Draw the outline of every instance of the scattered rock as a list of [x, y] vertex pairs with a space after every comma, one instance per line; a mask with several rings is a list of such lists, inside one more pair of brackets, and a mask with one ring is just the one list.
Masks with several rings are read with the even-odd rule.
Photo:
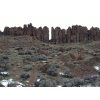
[[0, 64], [0, 72], [3, 72], [8, 70], [10, 68], [5, 64]]
[[58, 75], [57, 72], [57, 68], [53, 66], [49, 67], [47, 70], [47, 74], [53, 76], [57, 76]]
[[26, 54], [22, 51], [18, 52], [18, 55], [24, 55]]
[[6, 60], [10, 59], [6, 56], [1, 57], [5, 60]]
[[62, 77], [69, 78], [73, 78], [73, 75], [72, 74], [68, 72], [64, 72], [63, 74], [63, 72], [59, 72], [59, 75]]
[[56, 84], [55, 80], [53, 80], [51, 81], [50, 79], [46, 78], [39, 78], [33, 83], [35, 84], [32, 86], [38, 87], [54, 87], [55, 85], [55, 88], [57, 84]]
[[42, 79], [37, 79], [35, 83], [33, 84], [37, 87], [46, 87], [46, 81], [43, 77]]
[[74, 78], [72, 82], [74, 87], [79, 87], [84, 84], [84, 80], [80, 78]]
[[26, 80], [30, 77], [30, 75], [26, 73], [22, 74], [20, 76], [21, 79]]
[[57, 68], [59, 68], [59, 65], [55, 64], [46, 64], [40, 68], [41, 72], [46, 73], [49, 75], [53, 76], [57, 76], [58, 70], [57, 72]]
[[94, 84], [99, 76], [97, 75], [93, 75], [89, 76], [86, 76], [84, 79], [84, 84], [88, 85], [86, 84], [92, 84], [90, 85]]
[[19, 47], [18, 47], [14, 50], [18, 50], [19, 51], [24, 49], [20, 47]]
[[27, 51], [26, 50], [25, 55], [32, 55], [32, 52], [31, 51]]
[[35, 55], [31, 57], [31, 60], [35, 62], [36, 61], [46, 61], [47, 59], [48, 58], [44, 55]]

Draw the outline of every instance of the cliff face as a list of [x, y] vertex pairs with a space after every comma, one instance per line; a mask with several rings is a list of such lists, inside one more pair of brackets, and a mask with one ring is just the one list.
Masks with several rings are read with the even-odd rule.
[[[51, 42], [56, 44], [59, 43], [70, 43], [83, 42], [94, 41], [98, 40], [96, 41], [100, 40], [100, 29], [96, 27], [92, 27], [89, 31], [88, 28], [83, 26], [77, 25], [72, 25], [74, 26], [67, 28], [69, 29], [62, 29], [59, 27], [54, 28], [53, 26], [51, 29]], [[31, 22], [30, 24], [26, 25], [24, 25], [22, 29], [22, 27], [14, 27], [8, 28], [10, 27], [5, 27], [4, 31], [2, 32], [0, 32], [1, 33], [4, 35], [20, 36], [21, 35], [28, 35], [33, 37], [33, 39], [35, 39], [48, 43], [49, 41], [49, 28], [46, 26], [37, 28], [33, 26], [32, 26]]]
[[22, 27], [14, 27], [8, 28], [10, 27], [5, 27], [4, 32], [3, 30], [3, 35], [8, 35], [15, 36], [28, 35], [33, 37], [33, 39], [35, 39], [45, 42], [49, 42], [49, 28], [46, 26], [42, 27], [44, 28], [41, 27], [37, 28], [33, 26], [32, 26], [31, 22], [30, 24], [26, 25], [24, 25], [22, 29]]
[[71, 27], [70, 26], [67, 30], [63, 29], [59, 28], [61, 27], [56, 27], [54, 30], [53, 26], [51, 30], [52, 38], [52, 42], [55, 43], [71, 43], [82, 42], [93, 41], [100, 40], [100, 29], [96, 27], [97, 28], [92, 27], [89, 31], [87, 28], [88, 27], [77, 26], [79, 25], [75, 25]]

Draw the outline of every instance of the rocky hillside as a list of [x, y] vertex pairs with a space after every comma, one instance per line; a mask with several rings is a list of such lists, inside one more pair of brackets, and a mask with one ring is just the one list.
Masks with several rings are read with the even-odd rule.
[[0, 36], [0, 86], [5, 87], [54, 87], [74, 87], [93, 86], [100, 86], [100, 41], [96, 41], [75, 43], [61, 43], [59, 44], [45, 43], [35, 39], [31, 36], [12, 36], [6, 35], [8, 36]]

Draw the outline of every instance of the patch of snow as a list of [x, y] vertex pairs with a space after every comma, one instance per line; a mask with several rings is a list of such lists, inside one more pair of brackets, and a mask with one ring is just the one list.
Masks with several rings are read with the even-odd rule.
[[12, 80], [14, 79], [9, 79], [10, 82], [14, 81]]
[[0, 82], [3, 86], [7, 87], [9, 83], [8, 80], [3, 80]]
[[9, 73], [7, 72], [0, 72], [1, 75], [9, 75]]
[[22, 86], [23, 86], [25, 85], [19, 82], [15, 82], [18, 84]]
[[62, 72], [59, 72], [59, 75], [66, 75]]
[[94, 66], [94, 68], [96, 71], [100, 71], [100, 66]]
[[25, 85], [19, 82], [12, 80], [14, 79], [10, 79], [8, 80], [4, 80], [0, 81], [1, 84], [6, 87], [10, 84], [16, 84], [16, 87], [20, 87], [25, 86]]
[[47, 61], [42, 61], [43, 63], [47, 63]]
[[25, 81], [28, 83], [29, 83], [29, 81]]
[[8, 86], [9, 84], [13, 84], [16, 83], [12, 80], [14, 79], [9, 79], [8, 82]]
[[57, 85], [57, 87], [62, 87], [62, 85]]
[[22, 85], [18, 85], [15, 87], [22, 87]]
[[39, 80], [41, 79], [37, 79], [37, 82], [41, 81]]

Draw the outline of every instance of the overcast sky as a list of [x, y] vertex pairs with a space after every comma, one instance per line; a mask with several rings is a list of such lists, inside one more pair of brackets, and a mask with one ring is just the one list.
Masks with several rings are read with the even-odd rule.
[[43, 26], [47, 25], [49, 27], [55, 26], [53, 27], [59, 26], [67, 29], [68, 26], [77, 25], [75, 24], [86, 26], [89, 28], [92, 26], [95, 26], [100, 27], [100, 0], [0, 0], [0, 29], [3, 30], [5, 26], [11, 26], [9, 27], [16, 26], [23, 26], [23, 24], [27, 24], [31, 22], [34, 25], [32, 26], [40, 27], [38, 26]]

